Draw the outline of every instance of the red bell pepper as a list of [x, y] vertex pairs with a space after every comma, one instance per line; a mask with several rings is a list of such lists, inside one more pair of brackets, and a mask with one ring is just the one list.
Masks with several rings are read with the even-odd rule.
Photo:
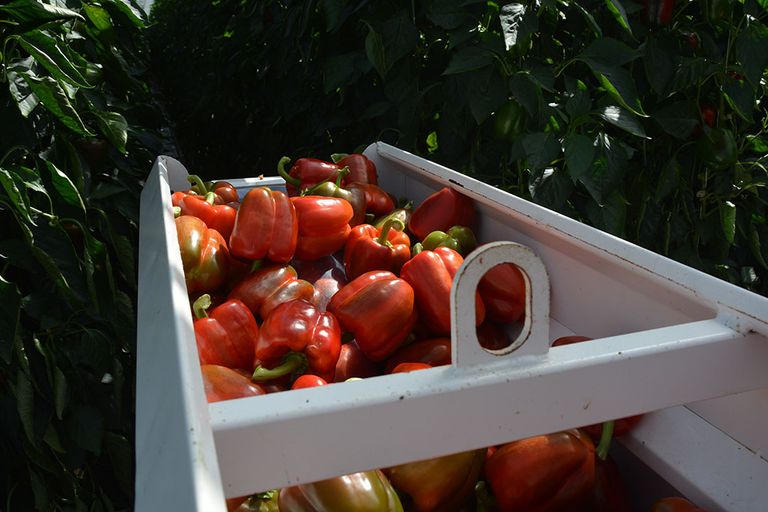
[[210, 364], [249, 370], [253, 368], [254, 350], [259, 334], [259, 328], [251, 312], [245, 304], [238, 300], [229, 300], [214, 308], [209, 315], [207, 309], [211, 303], [209, 295], [205, 294], [196, 300], [193, 306], [194, 311], [197, 318], [194, 322], [194, 330], [201, 365]]
[[300, 260], [315, 260], [332, 254], [341, 249], [344, 245], [351, 230], [349, 222], [353, 215], [353, 209], [348, 201], [338, 198], [315, 196], [297, 196], [291, 198], [298, 220], [298, 241], [295, 253], [295, 257]]
[[399, 349], [388, 358], [385, 364], [385, 369], [386, 373], [391, 373], [394, 367], [402, 363], [426, 363], [433, 367], [438, 366], [451, 364], [451, 338], [443, 337], [422, 340], [406, 345]]
[[278, 503], [280, 512], [350, 512], [354, 511], [377, 512], [403, 512], [403, 508], [398, 496], [387, 479], [379, 469], [347, 475], [312, 483], [282, 488], [279, 494]]
[[[424, 250], [415, 256], [402, 267], [401, 278], [408, 282], [413, 288], [419, 313], [424, 323], [433, 333], [438, 335], [449, 334], [451, 330], [450, 305], [450, 294], [453, 278], [463, 261], [462, 257], [455, 251], [446, 247], [439, 247], [433, 251]], [[476, 325], [480, 325], [485, 317], [485, 308], [480, 295], [476, 293]]]
[[355, 153], [351, 154], [337, 154], [331, 155], [332, 160], [341, 168], [347, 167], [349, 170], [349, 174], [347, 178], [347, 183], [368, 183], [378, 185], [378, 181], [377, 170], [375, 164], [363, 154]]
[[348, 201], [352, 207], [353, 215], [348, 224], [353, 227], [363, 223], [365, 219], [367, 203], [365, 193], [359, 189], [347, 189], [340, 187], [344, 177], [349, 171], [346, 167], [339, 171], [336, 182], [326, 181], [322, 182], [315, 186], [305, 190], [300, 194], [303, 196], [310, 195], [328, 197], [336, 197]]
[[706, 512], [704, 509], [700, 508], [685, 498], [675, 496], [677, 497], [665, 497], [655, 502], [652, 506], [650, 512]]
[[229, 252], [226, 242], [219, 232], [213, 229], [209, 229], [201, 219], [193, 216], [183, 216], [175, 218], [175, 223], [187, 290], [190, 295], [200, 292], [211, 292], [221, 287], [227, 281], [229, 266]]
[[350, 183], [345, 187], [349, 190], [360, 190], [364, 192], [366, 200], [366, 212], [378, 216], [388, 215], [394, 211], [395, 207], [395, 203], [393, 199], [388, 193], [378, 186], [370, 183]]
[[252, 260], [259, 260], [265, 257], [276, 263], [286, 263], [292, 259], [297, 248], [298, 226], [297, 212], [289, 199], [283, 192], [273, 191], [267, 187], [257, 187], [249, 191], [243, 199], [237, 213], [233, 230], [229, 240], [231, 252], [235, 257]]
[[353, 279], [369, 271], [376, 270], [388, 270], [398, 275], [404, 263], [410, 259], [410, 240], [403, 230], [405, 226], [399, 219], [387, 221], [380, 230], [369, 224], [362, 224], [352, 229], [344, 248], [344, 262], [347, 279]]
[[241, 281], [230, 291], [228, 298], [242, 300], [254, 314], [264, 320], [275, 307], [281, 304], [296, 299], [311, 299], [314, 294], [314, 287], [309, 282], [297, 278], [296, 270], [292, 266], [276, 265], [271, 265], [252, 272]]
[[452, 188], [446, 187], [426, 198], [416, 209], [411, 216], [408, 225], [409, 230], [415, 235], [417, 239], [422, 240], [433, 231], [446, 231], [453, 226], [457, 225], [472, 228], [476, 214], [473, 200]]
[[225, 181], [211, 182], [204, 183], [198, 175], [190, 175], [186, 178], [192, 184], [191, 188], [183, 192], [177, 192], [172, 195], [173, 205], [178, 206], [176, 202], [181, 198], [188, 195], [193, 195], [203, 197], [210, 193], [214, 193], [213, 204], [219, 205], [239, 203], [239, 195], [237, 191], [231, 183]]
[[671, 20], [674, 9], [675, 0], [644, 0], [643, 5], [649, 24], [663, 26], [667, 25]]
[[[482, 347], [489, 350], [499, 350], [507, 347], [511, 345], [511, 341], [505, 329], [500, 325], [486, 318], [486, 320], [476, 329], [476, 333], [479, 342]], [[489, 311], [487, 307], [485, 311]]]
[[417, 512], [459, 511], [472, 494], [481, 474], [486, 452], [484, 448], [421, 461], [409, 463], [385, 469], [384, 473], [388, 477], [394, 488], [410, 497]]
[[333, 381], [336, 364], [339, 357], [341, 345], [341, 332], [339, 324], [332, 314], [321, 311], [306, 300], [299, 299], [284, 303], [275, 308], [264, 321], [260, 330], [255, 352], [256, 359], [260, 362], [252, 377], [253, 381], [266, 381], [289, 374], [298, 375], [309, 372], [322, 378], [327, 382]]
[[305, 190], [313, 187], [324, 181], [336, 181], [339, 171], [343, 167], [333, 163], [314, 158], [300, 158], [293, 165], [289, 171], [285, 171], [285, 167], [290, 161], [290, 157], [284, 156], [279, 160], [277, 168], [279, 174], [286, 182], [286, 188], [288, 195], [292, 197], [301, 193]]
[[339, 259], [333, 256], [328, 256], [317, 260], [310, 261], [294, 260], [294, 267], [298, 273], [299, 277], [312, 283], [314, 287], [314, 293], [310, 301], [324, 312], [328, 303], [334, 294], [340, 290], [347, 282], [343, 264]]
[[359, 347], [355, 340], [342, 345], [340, 355], [336, 365], [334, 382], [343, 382], [351, 378], [365, 378], [379, 375], [382, 373], [378, 364], [367, 359]]
[[416, 313], [413, 288], [407, 282], [388, 271], [371, 271], [356, 278], [335, 294], [328, 305], [328, 309], [339, 321], [345, 331], [352, 332], [361, 350], [369, 360], [378, 362], [384, 360], [405, 342], [416, 321]]
[[180, 215], [189, 215], [197, 217], [204, 221], [207, 226], [218, 231], [226, 241], [228, 240], [234, 226], [237, 210], [229, 205], [223, 204], [215, 205], [214, 200], [215, 195], [212, 191], [204, 196], [198, 195], [191, 195], [177, 192], [171, 197], [175, 207], [177, 207]]
[[291, 387], [292, 390], [299, 389], [314, 387], [324, 386], [328, 384], [326, 380], [316, 375], [308, 374], [303, 374], [296, 379], [293, 383]]
[[502, 445], [486, 461], [485, 473], [501, 512], [522, 510], [542, 512], [546, 511], [577, 510], [588, 504], [592, 496], [595, 479], [595, 453], [594, 446], [589, 437], [575, 430], [537, 436]]
[[397, 365], [389, 372], [390, 374], [399, 373], [408, 373], [408, 372], [426, 369], [432, 368], [432, 366], [426, 363], [418, 362], [404, 362]]
[[232, 369], [218, 365], [202, 365], [201, 368], [206, 396], [208, 403], [266, 394], [266, 391], [259, 385], [251, 381], [250, 378]]
[[485, 273], [477, 287], [485, 305], [488, 318], [498, 323], [515, 323], [525, 315], [526, 285], [525, 279], [519, 268], [511, 262], [495, 266]]

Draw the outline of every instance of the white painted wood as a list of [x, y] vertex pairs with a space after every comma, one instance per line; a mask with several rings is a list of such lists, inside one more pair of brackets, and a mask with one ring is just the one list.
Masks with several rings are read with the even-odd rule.
[[135, 510], [140, 511], [171, 510], [225, 511], [219, 466], [200, 369], [171, 205], [168, 172], [181, 173], [183, 168], [176, 160], [161, 156], [156, 161], [142, 191], [140, 209], [139, 282], [137, 313], [136, 435], [136, 479]]

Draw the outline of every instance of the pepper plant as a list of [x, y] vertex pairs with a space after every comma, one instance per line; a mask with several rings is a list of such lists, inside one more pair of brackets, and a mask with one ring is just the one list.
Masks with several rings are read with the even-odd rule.
[[0, 510], [87, 510], [91, 511], [130, 510], [133, 492], [133, 459], [135, 319], [138, 193], [156, 155], [165, 151], [160, 129], [164, 125], [144, 77], [146, 50], [142, 35], [146, 15], [128, 0], [56, 1], [14, 0], [0, 4], [0, 260], [0, 480]]
[[541, 0], [510, 3], [479, 1], [320, 0], [303, 2], [265, 2], [159, 0], [153, 11], [152, 48], [154, 67], [176, 128], [183, 160], [198, 173], [221, 176], [272, 174], [281, 155], [329, 157], [331, 153], [356, 150], [376, 140], [392, 143], [749, 289], [768, 294], [765, 152], [767, 148], [764, 74], [768, 60], [767, 2], [760, 0], [718, 1]]

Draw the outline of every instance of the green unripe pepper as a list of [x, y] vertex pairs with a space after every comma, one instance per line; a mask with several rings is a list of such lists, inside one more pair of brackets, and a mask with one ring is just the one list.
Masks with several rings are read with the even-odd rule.
[[420, 244], [415, 244], [412, 252], [414, 256], [423, 250], [433, 250], [439, 247], [447, 247], [453, 249], [464, 257], [477, 247], [477, 241], [472, 230], [464, 226], [453, 226], [446, 232], [437, 230], [432, 232], [425, 237]]

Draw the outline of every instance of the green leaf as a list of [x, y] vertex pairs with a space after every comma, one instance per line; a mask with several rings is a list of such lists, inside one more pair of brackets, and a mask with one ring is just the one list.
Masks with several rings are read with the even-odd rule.
[[677, 45], [667, 35], [658, 35], [652, 34], [647, 39], [643, 61], [646, 77], [652, 88], [659, 95], [664, 96], [675, 74], [676, 69], [676, 65], [674, 57], [677, 53]]
[[104, 5], [107, 9], [115, 10], [120, 13], [131, 23], [138, 28], [145, 28], [146, 14], [140, 9], [136, 8], [131, 0], [113, 0], [115, 1], [105, 2]]
[[471, 1], [457, 2], [454, 0], [432, 0], [426, 4], [426, 15], [429, 20], [436, 25], [446, 30], [454, 30], [460, 28], [473, 18], [472, 17], [466, 7], [471, 4], [485, 3], [477, 0]]
[[75, 405], [66, 419], [67, 429], [69, 435], [78, 446], [97, 455], [101, 453], [102, 438], [104, 434], [103, 425], [104, 422], [102, 413], [93, 406], [82, 404]]
[[730, 201], [725, 201], [720, 204], [720, 216], [723, 234], [725, 235], [725, 239], [732, 245], [734, 242], [736, 230], [736, 205]]
[[111, 18], [108, 12], [104, 9], [96, 5], [84, 4], [83, 8], [86, 15], [91, 22], [97, 33], [106, 32], [113, 30], [113, 26]]
[[526, 154], [526, 160], [529, 167], [533, 169], [540, 169], [546, 167], [553, 161], [559, 157], [561, 150], [560, 146], [555, 137], [552, 133], [539, 132], [525, 135], [523, 139], [523, 143]]
[[53, 382], [54, 400], [56, 415], [59, 419], [63, 419], [63, 413], [66, 407], [68, 400], [67, 378], [58, 366], [54, 366], [53, 371]]
[[366, 56], [359, 52], [344, 53], [346, 54], [332, 56], [328, 57], [322, 65], [323, 81], [323, 89], [326, 94], [333, 92], [337, 89], [354, 83], [357, 78], [362, 75], [363, 71], [361, 61], [367, 63]]
[[629, 19], [627, 13], [625, 9], [619, 0], [604, 0], [606, 5], [608, 9], [619, 24], [628, 34], [629, 36], [634, 37], [629, 23]]
[[735, 43], [736, 57], [740, 61], [743, 72], [752, 85], [760, 84], [760, 80], [768, 64], [768, 52], [764, 51], [768, 43], [768, 27], [756, 20], [751, 20], [746, 28], [739, 33]]
[[754, 222], [750, 222], [749, 237], [750, 249], [755, 258], [764, 269], [768, 270], [768, 264], [763, 254], [764, 249], [761, 243], [760, 236], [758, 229]]
[[693, 105], [688, 101], [678, 101], [667, 105], [653, 114], [654, 120], [660, 125], [665, 132], [676, 138], [683, 140], [689, 139], [691, 135], [700, 124], [699, 116]]
[[573, 184], [569, 178], [562, 172], [555, 169], [551, 168], [544, 168], [533, 171], [529, 183], [529, 191], [531, 195], [536, 202], [549, 208], [557, 210], [563, 208], [571, 194], [573, 190]]
[[512, 95], [525, 109], [532, 119], [536, 119], [538, 115], [541, 92], [539, 87], [528, 73], [521, 72], [514, 75], [510, 78], [510, 90]]
[[587, 206], [588, 215], [593, 225], [597, 228], [619, 237], [625, 238], [625, 231], [627, 212], [627, 202], [619, 191], [612, 191], [606, 198], [602, 205], [590, 202]]
[[660, 203], [665, 199], [675, 190], [677, 189], [680, 183], [680, 165], [674, 156], [662, 167], [656, 188], [655, 199], [656, 203]]
[[34, 411], [35, 407], [34, 390], [31, 380], [23, 370], [18, 368], [16, 378], [16, 384], [14, 389], [17, 405], [17, 411], [27, 438], [33, 446], [37, 445], [34, 426]]
[[46, 160], [45, 163], [50, 175], [54, 187], [62, 199], [68, 204], [79, 209], [84, 213], [86, 209], [82, 198], [77, 188], [67, 175], [57, 168], [53, 162]]
[[592, 103], [589, 93], [586, 90], [586, 86], [580, 81], [578, 81], [581, 86], [574, 86], [571, 97], [567, 101], [565, 105], [566, 112], [570, 117], [572, 123], [580, 118], [589, 114], [591, 109]]
[[48, 111], [58, 118], [63, 124], [78, 134], [85, 136], [91, 136], [95, 135], [87, 129], [60, 84], [54, 78], [48, 77], [37, 77], [26, 71], [23, 75], [25, 80], [29, 85], [34, 93]]
[[645, 132], [643, 127], [638, 118], [633, 114], [618, 106], [612, 105], [604, 107], [599, 114], [605, 121], [626, 131], [631, 134], [642, 138], [649, 139]]
[[99, 127], [102, 133], [115, 147], [118, 151], [124, 154], [126, 153], [126, 147], [128, 136], [128, 125], [126, 120], [120, 113], [114, 112], [105, 112], [97, 110], [93, 110], [94, 115], [96, 116]]
[[584, 135], [578, 134], [574, 134], [565, 138], [564, 143], [564, 151], [567, 171], [574, 182], [589, 174], [591, 168], [596, 154], [596, 150], [593, 140]]
[[123, 436], [110, 432], [106, 432], [104, 436], [104, 444], [118, 482], [121, 488], [127, 495], [131, 495], [133, 490], [134, 474], [132, 469], [133, 463], [133, 449], [130, 442]]
[[723, 90], [725, 98], [728, 103], [740, 117], [749, 122], [752, 122], [756, 103], [755, 93], [752, 87], [748, 84], [746, 80], [738, 80], [731, 76], [726, 76], [724, 81]]
[[40, 64], [56, 79], [60, 81], [65, 81], [77, 87], [90, 87], [90, 85], [80, 71], [62, 49], [59, 44], [59, 41], [48, 33], [41, 30], [36, 30], [26, 33], [19, 37], [19, 44]]
[[467, 76], [470, 80], [468, 90], [470, 110], [477, 124], [481, 124], [507, 100], [507, 88], [502, 77], [498, 73], [495, 68], [488, 68], [487, 72], [480, 72]]
[[36, 22], [41, 24], [46, 22], [60, 20], [76, 18], [84, 21], [83, 17], [75, 11], [33, 0], [16, 0], [0, 7], [0, 11], [5, 11], [18, 21], [25, 23]]
[[480, 69], [492, 65], [494, 61], [494, 57], [492, 52], [486, 48], [474, 46], [470, 46], [461, 49], [453, 55], [447, 67], [442, 75], [449, 75], [463, 73]]
[[381, 36], [371, 25], [367, 25], [369, 30], [365, 40], [365, 48], [368, 59], [382, 78], [385, 77], [389, 69], [389, 64], [386, 60], [386, 54], [383, 41]]
[[2, 308], [0, 308], [0, 357], [6, 364], [10, 364], [14, 341], [17, 335], [21, 302], [21, 295], [16, 284], [6, 280], [0, 274], [0, 304], [2, 304]]
[[[19, 177], [13, 172], [0, 167], [0, 184], [5, 192], [9, 205], [15, 207], [17, 213], [23, 217], [27, 222], [34, 223], [31, 217], [30, 202], [25, 189], [20, 188]], [[3, 199], [2, 193], [0, 199]]]
[[628, 46], [622, 42], [613, 38], [605, 37], [594, 41], [580, 54], [578, 58], [600, 73], [605, 69], [609, 69], [626, 64], [638, 58], [641, 54], [639, 51]]
[[[19, 110], [24, 118], [28, 117], [31, 112], [38, 106], [39, 100], [21, 74], [16, 71], [18, 65], [14, 68], [9, 69], [7, 73], [9, 89], [11, 95], [16, 102]], [[34, 59], [31, 56], [29, 59], [30, 65]]]
[[320, 5], [325, 16], [326, 22], [326, 32], [330, 33], [334, 33], [339, 30], [351, 13], [351, 10], [345, 2], [341, 2], [334, 0], [321, 0]]
[[571, 4], [580, 12], [589, 26], [592, 30], [595, 37], [599, 39], [603, 37], [603, 33], [601, 28], [594, 18], [593, 15], [577, 2]]
[[648, 117], [644, 112], [637, 90], [629, 72], [621, 68], [606, 69], [601, 72], [595, 71], [597, 77], [603, 87], [623, 106], [638, 116]]

